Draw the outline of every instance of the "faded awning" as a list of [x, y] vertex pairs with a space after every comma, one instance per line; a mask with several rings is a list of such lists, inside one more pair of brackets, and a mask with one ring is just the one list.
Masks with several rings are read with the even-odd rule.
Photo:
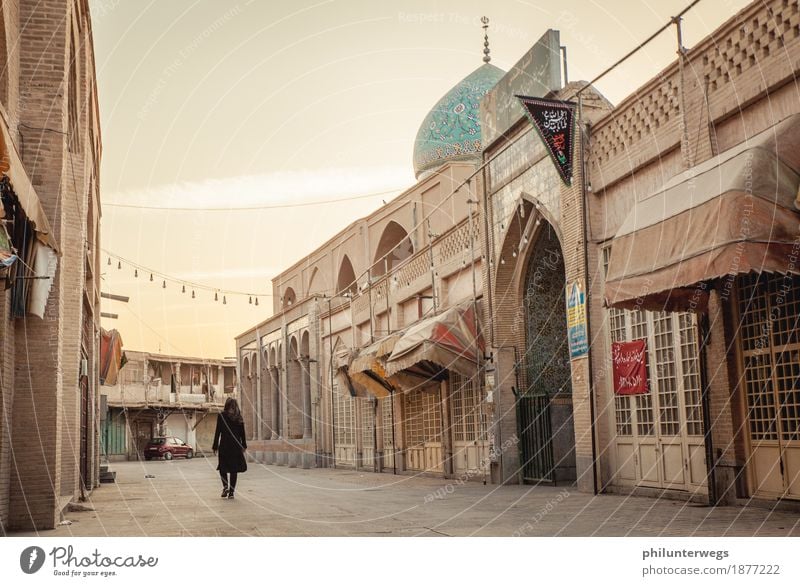
[[[0, 164], [0, 174], [7, 176], [25, 214], [33, 225], [38, 239], [57, 252], [58, 247], [51, 228], [38, 196], [26, 171], [13, 141], [4, 115], [0, 115]], [[2, 215], [2, 208], [0, 208], [0, 215]]]
[[670, 180], [659, 190], [636, 203], [613, 239], [606, 281], [605, 299], [608, 306], [665, 310], [705, 310], [708, 292], [705, 282], [729, 275], [757, 272], [799, 273], [797, 242], [800, 234], [800, 216], [794, 207], [800, 183], [800, 115], [794, 115], [738, 146]]
[[386, 360], [385, 372], [390, 381], [395, 380], [401, 383], [411, 381], [442, 380], [448, 377], [447, 371], [452, 370], [468, 377], [477, 376], [478, 361], [482, 360], [484, 348], [475, 317], [474, 306], [471, 304], [467, 306], [450, 308], [443, 313], [426, 319], [410, 327], [396, 343], [391, 354]]
[[402, 332], [397, 332], [379, 340], [360, 350], [358, 354], [350, 363], [348, 373], [352, 382], [363, 387], [367, 391], [377, 398], [384, 398], [394, 391], [393, 385], [387, 379], [384, 359], [390, 354], [402, 336]]

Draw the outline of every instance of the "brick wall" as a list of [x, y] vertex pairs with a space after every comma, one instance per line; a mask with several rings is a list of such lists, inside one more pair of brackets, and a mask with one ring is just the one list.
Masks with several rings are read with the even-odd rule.
[[[0, 435], [0, 524], [12, 528], [53, 528], [65, 503], [83, 496], [80, 480], [81, 400], [79, 384], [85, 296], [91, 339], [86, 340], [90, 394], [87, 412], [89, 465], [85, 488], [89, 490], [98, 484], [98, 452], [97, 371], [99, 295], [95, 278], [99, 271], [97, 174], [99, 165], [99, 136], [93, 54], [86, 0], [26, 0], [2, 3], [6, 40], [14, 39], [14, 49], [9, 58], [5, 107], [25, 166], [51, 224], [60, 249], [59, 265], [43, 318], [29, 317], [8, 322], [7, 304], [3, 302], [3, 419], [11, 424]], [[69, 125], [68, 98], [74, 97], [75, 124]], [[90, 191], [92, 195], [92, 223], [88, 223]], [[75, 75], [69, 76], [71, 60], [75, 60]], [[15, 439], [10, 449], [9, 433]]]

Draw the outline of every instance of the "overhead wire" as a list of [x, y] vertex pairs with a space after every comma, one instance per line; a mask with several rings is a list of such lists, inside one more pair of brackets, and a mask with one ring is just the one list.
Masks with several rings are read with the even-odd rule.
[[328, 200], [320, 200], [305, 202], [278, 204], [268, 204], [252, 206], [234, 207], [183, 207], [153, 206], [133, 204], [127, 204], [108, 202], [101, 205], [112, 207], [134, 209], [140, 209], [166, 211], [177, 211], [202, 212], [222, 211], [226, 212], [235, 211], [249, 211], [271, 209], [282, 209], [314, 206], [332, 204], [371, 198], [404, 191], [400, 188], [371, 193]]

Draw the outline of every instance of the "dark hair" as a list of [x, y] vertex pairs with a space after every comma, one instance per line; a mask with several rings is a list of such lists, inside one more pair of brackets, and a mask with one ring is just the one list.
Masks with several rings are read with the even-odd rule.
[[237, 401], [234, 397], [229, 397], [226, 401], [224, 407], [223, 414], [229, 419], [238, 423], [243, 423], [243, 418]]

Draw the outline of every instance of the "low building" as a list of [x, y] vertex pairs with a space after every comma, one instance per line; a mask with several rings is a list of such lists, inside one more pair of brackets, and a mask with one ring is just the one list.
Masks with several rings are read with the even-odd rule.
[[196, 455], [211, 453], [217, 413], [221, 412], [227, 397], [237, 397], [235, 360], [219, 360], [172, 356], [133, 351], [125, 351], [127, 361], [120, 371], [115, 386], [103, 387], [106, 409], [102, 415], [101, 448], [103, 454], [109, 461], [142, 459], [144, 447], [151, 438], [157, 436], [175, 436], [193, 446]]

